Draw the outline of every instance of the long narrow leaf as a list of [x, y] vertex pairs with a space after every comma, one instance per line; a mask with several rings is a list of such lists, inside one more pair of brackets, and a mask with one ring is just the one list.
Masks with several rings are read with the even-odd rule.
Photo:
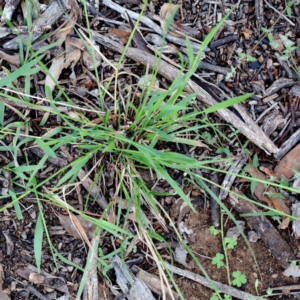
[[11, 197], [12, 198], [15, 211], [16, 215], [18, 219], [18, 220], [22, 220], [23, 218], [22, 211], [19, 203], [20, 202], [15, 200], [17, 199], [16, 195], [12, 189], [11, 191], [10, 189], [9, 194]]
[[12, 84], [11, 83], [17, 79], [22, 76], [25, 76], [35, 74], [40, 71], [40, 68], [36, 68], [32, 69], [33, 66], [37, 64], [37, 61], [42, 59], [44, 55], [41, 56], [37, 58], [39, 59], [35, 59], [25, 64], [12, 73], [8, 75], [0, 80], [0, 87], [6, 86], [10, 86], [11, 88]]
[[36, 226], [34, 236], [34, 251], [37, 269], [38, 269], [38, 273], [40, 273], [41, 269], [42, 247], [43, 237], [43, 224], [41, 214], [39, 214], [36, 224]]
[[250, 93], [248, 94], [236, 97], [229, 99], [230, 100], [223, 101], [208, 108], [203, 111], [204, 113], [208, 114], [219, 110], [222, 109], [232, 106], [241, 102], [247, 99], [253, 95], [253, 93]]

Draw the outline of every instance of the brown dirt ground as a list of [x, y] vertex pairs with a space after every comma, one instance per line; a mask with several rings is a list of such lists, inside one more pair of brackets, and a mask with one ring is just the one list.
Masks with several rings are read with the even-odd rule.
[[[231, 272], [239, 270], [246, 275], [247, 283], [241, 289], [254, 295], [256, 294], [254, 286], [256, 278], [260, 277], [259, 280], [260, 281], [259, 290], [261, 292], [266, 289], [281, 286], [285, 286], [294, 285], [299, 283], [299, 279], [288, 278], [282, 275], [283, 270], [272, 256], [267, 248], [260, 239], [255, 243], [251, 243], [261, 274], [261, 278], [260, 276], [251, 253], [242, 237], [239, 237], [237, 246], [233, 250], [229, 250], [228, 255]], [[198, 206], [198, 214], [190, 213], [186, 221], [187, 228], [193, 229], [194, 233], [195, 242], [191, 241], [189, 245], [191, 249], [199, 254], [213, 258], [218, 252], [222, 253], [220, 236], [213, 236], [208, 229], [211, 225], [210, 210]], [[186, 299], [192, 300], [205, 299], [209, 299], [213, 295], [213, 291], [197, 283], [185, 278], [178, 278], [177, 282]], [[211, 264], [211, 260], [199, 257], [200, 262], [207, 272], [211, 279], [227, 284], [227, 274], [224, 267], [219, 269], [215, 266]], [[296, 240], [285, 233], [286, 240], [296, 252], [300, 245]], [[300, 299], [289, 296], [282, 295], [277, 297], [275, 296], [271, 299]], [[229, 221], [225, 229], [225, 231], [229, 228], [234, 226], [233, 222]], [[200, 274], [198, 269], [194, 269], [190, 271]], [[246, 226], [245, 234], [251, 229]]]

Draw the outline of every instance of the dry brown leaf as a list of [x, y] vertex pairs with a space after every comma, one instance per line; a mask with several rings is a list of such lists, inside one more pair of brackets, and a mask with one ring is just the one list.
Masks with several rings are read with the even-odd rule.
[[[50, 69], [49, 67], [49, 72], [46, 77], [45, 82], [45, 86], [47, 86], [49, 87], [51, 91], [53, 91], [56, 85], [56, 81], [57, 81], [64, 67], [64, 64], [65, 60], [64, 55], [63, 55], [56, 57], [52, 62]], [[52, 80], [51, 76], [48, 74], [51, 74], [53, 78]]]
[[277, 178], [277, 177], [276, 173], [271, 170], [270, 168], [261, 166], [260, 165], [259, 169], [266, 174], [271, 177], [273, 177]]
[[[133, 39], [137, 47], [142, 50], [151, 54], [153, 54], [153, 51], [150, 50], [147, 45], [148, 45], [147, 41], [144, 38], [142, 34], [138, 28], [137, 27], [134, 33], [133, 38]], [[126, 12], [128, 20], [130, 26], [132, 31], [133, 31], [135, 26], [134, 23], [127, 12]]]
[[209, 147], [205, 144], [198, 140], [199, 141], [195, 141], [194, 140], [195, 146], [207, 148], [209, 149]]
[[[92, 46], [88, 49], [86, 49], [83, 53], [83, 62], [87, 69], [94, 72], [95, 68], [98, 68], [102, 62], [102, 58], [100, 54], [100, 47], [93, 42], [91, 42]], [[93, 49], [90, 48], [92, 47]]]
[[[278, 197], [271, 197], [264, 194], [266, 190], [263, 184], [258, 182], [257, 183], [254, 192], [255, 196], [261, 201], [268, 203], [269, 206], [287, 214], [290, 214], [291, 212], [289, 208], [285, 203], [284, 200]], [[267, 181], [268, 178], [261, 172], [252, 166], [248, 164], [248, 171], [252, 177], [257, 178], [261, 180]], [[289, 218], [285, 217], [281, 225], [280, 229], [283, 229], [287, 227], [289, 222]], [[267, 190], [270, 193], [275, 195], [277, 192], [275, 188], [271, 186], [269, 186]]]
[[276, 171], [275, 172], [279, 179], [280, 177], [281, 179], [282, 175], [289, 179], [294, 175], [294, 171], [292, 170], [296, 170], [298, 173], [300, 170], [300, 145], [298, 145], [284, 156], [279, 162], [274, 171]]
[[281, 223], [278, 227], [279, 229], [283, 229], [283, 230], [287, 228], [288, 227], [290, 222], [290, 218], [288, 217], [284, 217]]
[[[65, 42], [65, 48], [66, 52], [65, 61], [65, 68], [67, 68], [69, 66], [73, 69], [77, 63], [80, 59], [81, 55], [81, 51], [78, 47], [74, 47], [71, 42], [71, 39], [73, 39], [69, 36], [67, 36]], [[75, 32], [72, 29], [71, 34]]]
[[242, 34], [243, 34], [245, 39], [248, 40], [249, 40], [251, 35], [247, 32], [242, 32]]
[[110, 28], [108, 31], [110, 35], [112, 35], [119, 38], [122, 43], [125, 44], [126, 44], [130, 35], [130, 32], [125, 31], [117, 28]]
[[[58, 277], [50, 274], [43, 271], [39, 272], [43, 277], [44, 275], [44, 280], [42, 284], [41, 285], [50, 287], [57, 290], [69, 295], [69, 294], [68, 288], [63, 277]], [[30, 274], [34, 273], [38, 273], [38, 271], [36, 267], [30, 264], [26, 266], [16, 270], [16, 274], [26, 279], [27, 280], [29, 280]], [[0, 299], [6, 299], [1, 297], [1, 293], [0, 295]]]
[[12, 55], [8, 54], [3, 51], [0, 50], [0, 58], [4, 59], [4, 60], [10, 64], [15, 65], [13, 66], [19, 67], [20, 65], [19, 55], [18, 54], [14, 54]]
[[44, 282], [45, 278], [44, 276], [38, 273], [33, 272], [29, 274], [29, 280], [31, 283], [38, 284], [42, 284]]
[[[92, 248], [92, 246], [90, 242], [86, 232], [84, 228], [81, 223], [82, 222], [84, 224], [88, 224], [86, 223], [90, 221], [85, 220], [87, 219], [80, 218], [82, 220], [79, 220], [79, 218], [81, 216], [76, 216], [70, 212], [69, 213], [70, 217], [71, 215], [72, 220], [74, 223], [77, 229], [82, 237], [85, 241], [89, 248]], [[93, 232], [92, 233], [93, 235]]]
[[64, 229], [72, 236], [76, 238], [81, 239], [85, 236], [85, 241], [91, 239], [93, 235], [93, 233], [96, 227], [96, 225], [92, 223], [80, 216], [76, 216], [72, 214], [72, 220], [71, 220], [69, 215], [64, 215], [57, 213], [61, 224]]
[[3, 232], [4, 237], [5, 235], [6, 243], [6, 250], [8, 255], [12, 254], [14, 248], [14, 244], [10, 236], [7, 232]]
[[247, 29], [245, 29], [241, 32], [244, 36], [246, 40], [249, 40], [251, 36], [251, 34], [254, 32], [252, 30], [245, 28]]
[[[69, 66], [72, 60], [70, 62], [70, 55], [66, 61], [65, 56], [66, 55], [62, 54], [53, 59], [51, 66], [49, 69], [49, 73], [47, 73], [45, 81], [45, 86], [49, 86], [50, 90], [53, 91], [56, 85], [56, 82], [60, 76], [61, 73], [63, 69]], [[68, 35], [69, 34], [73, 32], [73, 25], [76, 21], [78, 17], [74, 14], [71, 15], [71, 19], [70, 21], [66, 23], [66, 25], [55, 33], [52, 39], [52, 41], [58, 42], [58, 45], [62, 45], [63, 42], [65, 42]]]
[[166, 19], [174, 12], [179, 9], [180, 6], [175, 4], [165, 3], [164, 3], [161, 8], [159, 14], [161, 18]]
[[188, 264], [187, 259], [187, 255], [188, 253], [186, 249], [180, 244], [175, 248], [175, 261], [176, 261], [181, 264], [187, 268], [192, 269], [194, 266], [194, 262], [192, 259]]
[[69, 36], [69, 41], [70, 45], [71, 45], [83, 51], [87, 50], [86, 49], [86, 47], [82, 40], [80, 38], [70, 37]]
[[67, 112], [68, 115], [73, 118], [79, 120], [81, 120], [81, 118], [79, 114], [77, 112], [73, 111], [71, 111]]

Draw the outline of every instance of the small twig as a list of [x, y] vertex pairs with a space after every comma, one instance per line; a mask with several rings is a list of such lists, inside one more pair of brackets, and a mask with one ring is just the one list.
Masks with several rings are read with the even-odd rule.
[[296, 25], [283, 14], [280, 12], [275, 8], [266, 0], [263, 1], [268, 5], [266, 6], [268, 6], [272, 9], [277, 13], [289, 23], [293, 26], [294, 26]]
[[229, 295], [237, 298], [238, 299], [246, 300], [250, 299], [257, 300], [260, 298], [251, 294], [241, 291], [229, 286], [218, 282], [213, 280], [209, 280], [203, 276], [201, 276], [192, 272], [183, 270], [177, 267], [171, 265], [165, 262], [165, 266], [172, 272], [181, 276], [183, 276], [199, 283], [209, 288], [213, 288], [213, 286], [217, 287], [219, 291], [219, 292], [228, 294]]
[[261, 25], [264, 21], [264, 11], [263, 4], [261, 0], [255, 0], [255, 11], [256, 17], [258, 24], [260, 30]]
[[37, 27], [39, 26], [34, 27], [30, 32], [27, 26], [22, 26], [9, 28], [5, 27], [0, 27], [0, 31], [1, 33], [14, 34], [21, 34], [23, 33], [28, 34], [29, 32], [34, 33], [42, 34], [51, 29], [53, 27], [51, 25], [47, 25], [43, 26]]
[[215, 72], [226, 75], [227, 74], [231, 71], [229, 68], [218, 66], [201, 61], [198, 68], [207, 70]]
[[268, 112], [277, 106], [278, 103], [276, 102], [274, 103], [270, 106], [270, 107], [265, 110], [264, 111], [255, 121], [255, 123], [257, 123], [261, 120], [263, 116], [267, 114], [267, 112]]
[[228, 36], [224, 38], [218, 40], [211, 43], [210, 43], [209, 47], [212, 49], [228, 43], [235, 42], [237, 38], [236, 37], [235, 35], [231, 35], [229, 36]]

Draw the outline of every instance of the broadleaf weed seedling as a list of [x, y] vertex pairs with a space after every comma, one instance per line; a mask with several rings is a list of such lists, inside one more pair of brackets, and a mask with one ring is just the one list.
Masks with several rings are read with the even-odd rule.
[[[225, 212], [221, 210], [221, 229], [216, 229], [213, 225], [209, 229], [212, 235], [216, 236], [220, 233], [222, 241], [222, 247], [225, 254], [218, 253], [212, 258], [212, 264], [217, 266], [217, 268], [225, 267], [227, 271], [228, 281], [228, 285], [234, 285], [240, 287], [247, 282], [246, 275], [241, 272], [240, 270], [236, 270], [232, 272], [232, 276], [233, 280], [231, 280], [230, 275], [230, 269], [228, 259], [228, 251], [233, 249], [237, 245], [237, 241], [229, 237], [225, 237], [224, 234], [223, 219]], [[258, 286], [259, 284], [258, 278], [255, 282], [255, 290], [260, 300], [266, 299], [272, 295], [272, 289], [268, 288], [265, 296], [259, 296]], [[217, 295], [213, 295], [209, 300], [225, 300], [232, 299], [230, 295], [226, 294], [225, 293], [222, 297], [217, 291]], [[298, 254], [300, 257], [300, 248]], [[254, 299], [254, 298], [250, 297], [249, 300]], [[292, 264], [294, 262], [291, 262], [291, 266]]]
[[[239, 287], [243, 284], [247, 282], [246, 276], [239, 270], [235, 270], [232, 274], [233, 280], [231, 280], [229, 263], [228, 256], [228, 251], [233, 249], [237, 245], [237, 241], [229, 237], [225, 237], [224, 232], [223, 217], [224, 219], [224, 211], [221, 211], [221, 230], [217, 229], [213, 226], [210, 227], [209, 230], [215, 236], [219, 234], [221, 235], [222, 245], [222, 249], [223, 247], [224, 254], [220, 253], [217, 253], [214, 258], [213, 256], [212, 263], [212, 264], [217, 266], [217, 268], [225, 267], [227, 272], [227, 276], [228, 284], [231, 285], [235, 285]], [[210, 300], [219, 299], [221, 298], [213, 298], [217, 296], [214, 296]], [[226, 298], [228, 295], [223, 299], [229, 299], [231, 298]]]

